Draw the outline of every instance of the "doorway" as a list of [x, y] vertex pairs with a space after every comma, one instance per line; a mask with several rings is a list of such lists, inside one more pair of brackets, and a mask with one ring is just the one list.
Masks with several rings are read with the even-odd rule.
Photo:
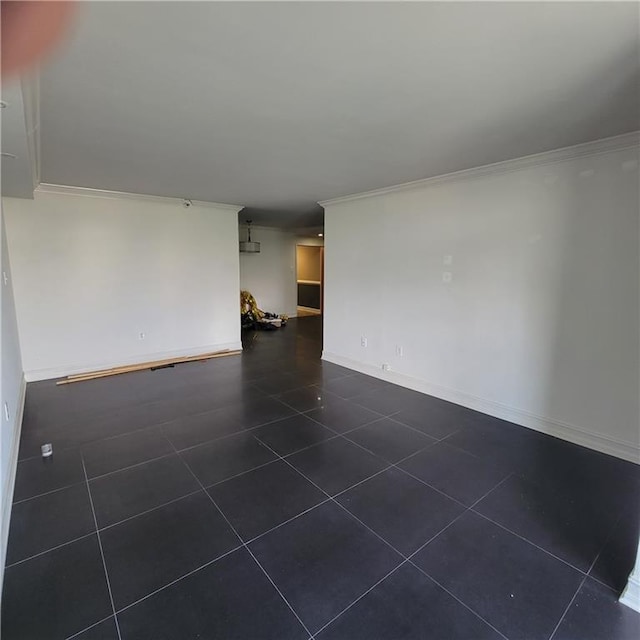
[[297, 317], [314, 316], [322, 315], [324, 299], [324, 246], [318, 245], [297, 244], [296, 249], [296, 270], [297, 292]]

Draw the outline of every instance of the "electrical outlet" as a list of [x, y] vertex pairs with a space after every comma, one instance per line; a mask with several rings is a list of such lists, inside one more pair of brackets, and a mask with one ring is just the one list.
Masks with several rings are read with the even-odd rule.
[[452, 265], [453, 263], [453, 256], [451, 255], [444, 255], [443, 260], [443, 265]]
[[442, 275], [442, 279], [443, 283], [451, 283], [453, 278], [453, 274], [450, 272], [443, 272]]
[[396, 345], [396, 356], [401, 357], [403, 357], [404, 353], [403, 352], [403, 347], [400, 345]]
[[385, 371], [389, 371], [391, 368], [389, 363], [383, 363], [382, 366], [382, 370]]
[[146, 336], [144, 332], [140, 332], [139, 335], [139, 340], [144, 340]]
[[367, 347], [368, 345], [368, 341], [367, 337], [363, 336], [361, 336], [361, 347]]

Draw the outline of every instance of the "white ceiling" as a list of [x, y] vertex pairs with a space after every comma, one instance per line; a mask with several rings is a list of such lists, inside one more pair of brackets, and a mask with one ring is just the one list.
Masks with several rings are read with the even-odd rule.
[[454, 171], [640, 129], [639, 5], [635, 3], [254, 3], [113, 2], [82, 4], [75, 31], [66, 46], [41, 73], [41, 180], [46, 182], [248, 205], [255, 224], [316, 224], [321, 200]]

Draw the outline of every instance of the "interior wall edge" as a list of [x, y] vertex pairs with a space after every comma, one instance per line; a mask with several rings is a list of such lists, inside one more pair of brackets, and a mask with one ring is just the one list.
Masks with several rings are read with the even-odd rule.
[[2, 521], [2, 529], [0, 533], [0, 595], [2, 592], [8, 537], [14, 490], [23, 420], [24, 414], [26, 394], [26, 377], [23, 375], [20, 385], [17, 408], [15, 415], [15, 428], [9, 463], [9, 468], [6, 472], [6, 478], [1, 479], [6, 486], [3, 488]]

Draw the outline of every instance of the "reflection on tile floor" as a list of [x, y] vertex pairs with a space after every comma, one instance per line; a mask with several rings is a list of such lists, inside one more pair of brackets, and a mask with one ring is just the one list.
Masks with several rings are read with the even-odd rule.
[[[50, 381], [29, 384], [13, 507], [2, 606], [2, 639], [185, 640], [190, 638], [396, 640], [403, 639], [620, 640], [640, 637], [640, 616], [616, 601], [633, 563], [638, 536], [639, 469], [634, 465], [321, 361], [321, 317], [294, 319], [284, 330], [246, 335], [243, 355], [59, 387]], [[55, 455], [47, 461], [38, 456], [43, 442], [53, 442]]]

